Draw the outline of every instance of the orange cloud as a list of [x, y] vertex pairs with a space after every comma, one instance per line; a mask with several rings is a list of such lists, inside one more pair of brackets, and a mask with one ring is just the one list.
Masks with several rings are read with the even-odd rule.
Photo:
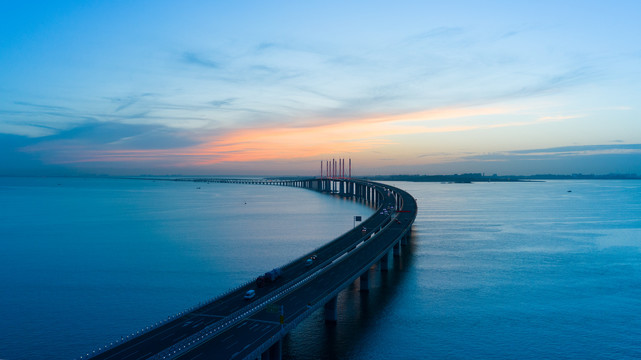
[[392, 143], [387, 137], [395, 135], [400, 135], [421, 133], [470, 130], [477, 127], [465, 126], [447, 126], [435, 127], [424, 124], [426, 121], [504, 113], [504, 109], [492, 108], [464, 109], [440, 109], [406, 114], [352, 119], [337, 123], [304, 127], [293, 127], [244, 129], [233, 132], [221, 140], [209, 142], [194, 149], [193, 155], [204, 159], [197, 164], [202, 165], [231, 161], [252, 161], [299, 158], [305, 158], [334, 153], [353, 153]]
[[393, 144], [390, 136], [424, 133], [467, 131], [484, 127], [509, 126], [511, 124], [490, 125], [481, 123], [472, 125], [451, 125], [433, 122], [437, 120], [445, 120], [506, 113], [509, 110], [502, 108], [444, 108], [426, 111], [395, 115], [385, 115], [356, 119], [349, 119], [339, 122], [301, 127], [271, 127], [248, 129], [240, 129], [229, 133], [221, 138], [193, 147], [178, 149], [86, 151], [80, 155], [65, 157], [67, 162], [134, 162], [158, 161], [175, 166], [199, 166], [227, 162], [242, 162], [323, 157], [329, 154], [357, 153], [385, 145]]

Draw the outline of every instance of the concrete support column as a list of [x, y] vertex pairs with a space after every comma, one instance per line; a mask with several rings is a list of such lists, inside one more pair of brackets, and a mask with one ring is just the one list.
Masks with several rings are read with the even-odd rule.
[[389, 270], [389, 258], [390, 252], [388, 252], [384, 254], [380, 261], [380, 270], [384, 272]]
[[399, 239], [395, 244], [393, 247], [393, 256], [396, 257], [400, 257], [401, 255], [401, 240]]
[[283, 341], [279, 340], [266, 351], [262, 354], [260, 359], [263, 360], [282, 360], [282, 342]]
[[408, 231], [402, 236], [401, 240], [401, 244], [405, 246], [406, 245], [408, 245], [409, 239], [409, 231]]
[[337, 322], [337, 298], [335, 297], [330, 300], [324, 305], [325, 315], [325, 322], [328, 323], [333, 323]]
[[269, 350], [270, 354], [270, 360], [282, 360], [282, 341], [280, 340], [274, 344]]
[[368, 292], [369, 290], [369, 270], [366, 270], [360, 277], [360, 291], [363, 292]]

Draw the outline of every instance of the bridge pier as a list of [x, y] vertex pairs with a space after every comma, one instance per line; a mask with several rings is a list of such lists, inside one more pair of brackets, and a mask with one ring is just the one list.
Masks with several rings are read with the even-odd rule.
[[380, 270], [385, 272], [389, 270], [389, 257], [390, 253], [388, 250], [383, 256], [380, 261]]
[[368, 268], [360, 277], [360, 291], [363, 292], [368, 292], [369, 290], [369, 270]]
[[409, 239], [411, 235], [411, 228], [409, 228], [402, 237], [401, 240], [401, 244], [404, 245], [408, 245], [409, 243]]
[[401, 239], [401, 244], [405, 246], [405, 245], [409, 245], [408, 244], [409, 233], [405, 233]]
[[282, 360], [282, 340], [279, 340], [274, 344], [266, 351], [262, 354], [259, 360]]
[[401, 241], [400, 239], [394, 244], [393, 249], [393, 256], [396, 257], [400, 257], [401, 255]]
[[328, 301], [324, 306], [325, 314], [325, 322], [328, 323], [336, 323], [337, 321], [337, 297], [334, 297]]

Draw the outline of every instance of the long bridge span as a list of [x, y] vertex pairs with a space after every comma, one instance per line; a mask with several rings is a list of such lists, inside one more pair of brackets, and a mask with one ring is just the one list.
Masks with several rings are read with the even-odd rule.
[[[417, 210], [416, 200], [405, 191], [385, 184], [353, 179], [311, 178], [296, 180], [200, 179], [188, 179], [194, 181], [285, 186], [298, 187], [340, 196], [352, 197], [376, 209], [375, 213], [357, 227], [310, 253], [305, 254], [280, 268], [280, 277], [259, 287], [254, 279], [201, 305], [178, 314], [159, 324], [148, 327], [83, 355], [78, 359], [113, 360], [210, 359], [282, 359], [281, 340], [303, 320], [319, 309], [323, 308], [326, 322], [337, 322], [337, 294], [359, 278], [360, 291], [369, 291], [369, 268], [377, 264], [382, 271], [387, 271], [391, 256], [401, 256], [401, 246], [407, 244]], [[255, 296], [248, 300], [243, 297], [248, 290], [255, 290]]]

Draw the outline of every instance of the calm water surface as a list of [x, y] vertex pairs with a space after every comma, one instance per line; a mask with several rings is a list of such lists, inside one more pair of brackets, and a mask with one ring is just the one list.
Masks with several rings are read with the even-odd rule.
[[[372, 268], [371, 291], [361, 295], [357, 282], [339, 295], [339, 318], [336, 326], [325, 326], [318, 311], [283, 341], [285, 359], [574, 359], [578, 358], [641, 359], [641, 181], [553, 181], [525, 183], [437, 184], [394, 182], [417, 198], [420, 209], [410, 243], [387, 274]], [[261, 186], [90, 179], [0, 179], [0, 238], [4, 247], [0, 255], [0, 359], [69, 359], [211, 297], [270, 268], [292, 260], [352, 227], [352, 215], [369, 215], [370, 210], [358, 204], [299, 189]]]
[[307, 190], [284, 187], [139, 180], [46, 178], [0, 178], [0, 238], [2, 242], [0, 263], [0, 359], [74, 359], [96, 348], [211, 298], [260, 274], [297, 258], [352, 228], [354, 215], [369, 216], [373, 210], [360, 204]]
[[322, 313], [298, 327], [285, 343], [286, 355], [295, 359], [640, 359], [641, 352], [641, 181], [553, 181], [549, 182], [454, 184], [413, 183], [392, 183], [417, 197], [420, 212], [414, 226], [411, 246], [403, 248], [403, 257], [397, 261], [395, 270], [383, 274], [373, 268], [370, 294], [365, 295], [358, 293], [358, 282], [339, 296], [339, 319], [336, 327], [322, 326]]

